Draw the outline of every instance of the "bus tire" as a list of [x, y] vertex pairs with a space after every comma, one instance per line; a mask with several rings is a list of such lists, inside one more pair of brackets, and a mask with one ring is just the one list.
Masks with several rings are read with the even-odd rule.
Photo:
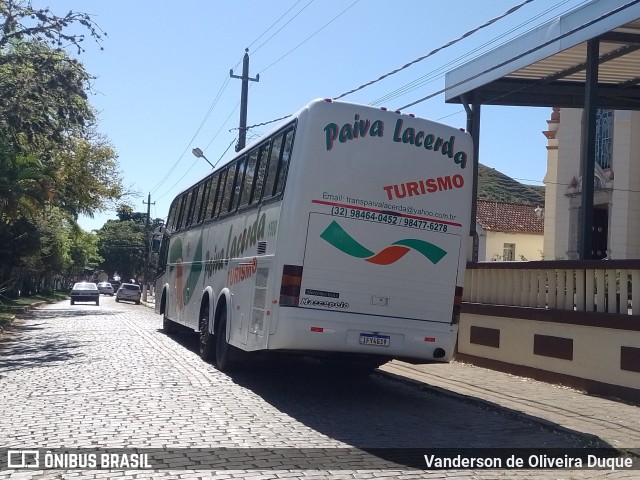
[[209, 307], [207, 302], [201, 313], [199, 323], [199, 353], [201, 358], [206, 361], [209, 361], [213, 359], [215, 355], [215, 344], [216, 342], [214, 337], [209, 330]]
[[235, 357], [234, 353], [235, 348], [226, 341], [226, 325], [227, 321], [226, 306], [221, 309], [219, 320], [216, 323], [215, 341], [216, 345], [215, 350], [215, 364], [217, 369], [224, 372], [232, 370], [235, 364], [234, 357]]
[[166, 312], [163, 315], [163, 330], [165, 334], [170, 335], [176, 333], [176, 324], [168, 318]]

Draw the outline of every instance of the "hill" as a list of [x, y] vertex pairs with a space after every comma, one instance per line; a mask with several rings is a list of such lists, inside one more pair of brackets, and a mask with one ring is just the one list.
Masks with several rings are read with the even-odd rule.
[[544, 206], [544, 186], [525, 185], [490, 167], [479, 164], [478, 179], [478, 199], [492, 201], [521, 204], [526, 204]]

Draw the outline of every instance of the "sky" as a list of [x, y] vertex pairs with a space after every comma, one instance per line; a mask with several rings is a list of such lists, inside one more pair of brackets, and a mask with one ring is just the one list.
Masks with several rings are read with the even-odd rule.
[[[336, 98], [442, 47], [520, 4], [520, 9], [401, 71], [344, 97], [345, 101], [397, 109], [445, 88], [445, 72], [583, 4], [587, 0], [450, 0], [438, 2], [431, 0], [181, 0], [177, 2], [140, 0], [32, 0], [35, 7], [48, 6], [60, 16], [70, 10], [88, 13], [108, 36], [98, 45], [87, 39], [84, 52], [78, 56], [94, 79], [89, 101], [98, 110], [98, 130], [109, 139], [116, 152], [126, 188], [138, 194], [125, 199], [137, 212], [146, 212], [149, 193], [151, 218], [166, 218], [171, 201], [178, 193], [211, 171], [211, 165], [191, 153], [199, 147], [210, 162], [221, 166], [234, 156], [240, 115], [241, 80], [230, 78], [230, 70], [240, 76], [245, 49], [249, 48], [250, 62], [249, 75], [260, 80], [249, 84], [247, 124], [253, 126], [292, 114], [315, 98]], [[479, 162], [527, 184], [541, 184], [546, 168], [546, 130], [551, 108], [482, 106]], [[466, 115], [461, 104], [446, 104], [442, 93], [402, 111], [461, 128], [466, 127]], [[107, 220], [117, 218], [114, 210], [79, 219], [80, 226], [87, 231], [101, 228]], [[247, 144], [278, 124], [271, 123], [249, 129]]]

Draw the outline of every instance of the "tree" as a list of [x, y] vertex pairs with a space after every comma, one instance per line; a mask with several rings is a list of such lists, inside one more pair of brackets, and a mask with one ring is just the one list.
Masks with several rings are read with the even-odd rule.
[[116, 220], [110, 220], [97, 232], [98, 238], [98, 253], [104, 259], [101, 265], [102, 269], [110, 275], [117, 271], [125, 280], [137, 277], [142, 273], [145, 242], [145, 224], [131, 220], [120, 221]]
[[71, 238], [69, 252], [70, 265], [65, 275], [74, 279], [80, 278], [87, 269], [94, 270], [98, 268], [102, 263], [103, 259], [98, 252], [98, 245], [99, 239], [97, 235], [85, 232], [80, 229], [73, 228]]
[[0, 239], [5, 241], [0, 247], [0, 282], [30, 272], [48, 275], [55, 270], [69, 272], [97, 262], [97, 239], [81, 235], [75, 222], [80, 214], [90, 215], [105, 209], [125, 195], [115, 151], [106, 139], [97, 133], [96, 116], [88, 100], [92, 78], [79, 61], [70, 57], [65, 49], [72, 46], [81, 54], [84, 38], [93, 38], [100, 46], [105, 35], [87, 14], [71, 11], [63, 16], [56, 15], [47, 8], [34, 8], [29, 0], [0, 0], [0, 133]]
[[118, 168], [117, 157], [113, 148], [102, 136], [96, 135], [88, 138], [70, 138], [67, 142], [67, 147], [52, 154], [49, 167], [54, 180], [53, 199], [58, 206], [67, 211], [76, 219], [81, 214], [92, 216], [94, 212], [104, 210], [108, 206], [122, 197], [125, 193], [120, 172]]
[[69, 58], [64, 50], [52, 50], [47, 46], [38, 42], [33, 42], [10, 45], [0, 51], [0, 84], [3, 94], [0, 98], [1, 128], [16, 150], [24, 150], [28, 152], [35, 150], [46, 151], [53, 145], [63, 144], [67, 135], [82, 136], [95, 121], [95, 117], [92, 107], [87, 103], [90, 77], [80, 62]]
[[121, 203], [116, 210], [119, 221], [131, 220], [140, 223], [145, 223], [147, 217], [146, 213], [140, 212], [135, 212], [132, 206], [126, 203]]
[[0, 223], [8, 223], [22, 217], [33, 218], [38, 215], [49, 198], [52, 181], [41, 162], [33, 155], [16, 155], [0, 138]]
[[0, 49], [10, 42], [21, 41], [25, 39], [35, 39], [54, 47], [62, 47], [66, 44], [71, 44], [75, 46], [80, 54], [84, 50], [80, 44], [85, 40], [85, 35], [81, 33], [69, 33], [68, 28], [73, 25], [80, 24], [87, 30], [92, 38], [99, 44], [105, 34], [88, 14], [70, 11], [65, 16], [57, 16], [47, 8], [33, 8], [31, 2], [16, 0], [0, 0], [0, 19], [4, 20], [0, 25]]
[[[49, 179], [44, 188], [47, 198], [42, 198], [68, 211], [75, 219], [80, 214], [91, 215], [108, 207], [125, 194], [115, 151], [105, 138], [97, 133], [95, 113], [88, 101], [91, 77], [78, 60], [70, 58], [63, 47], [73, 45], [81, 52], [85, 35], [72, 28], [79, 25], [99, 44], [105, 35], [87, 14], [72, 11], [63, 16], [56, 15], [47, 8], [37, 9], [24, 0], [0, 0], [0, 108], [0, 139], [9, 155], [29, 157], [29, 174], [39, 173], [38, 180]], [[18, 161], [14, 159], [7, 163], [16, 166]], [[38, 172], [34, 172], [34, 167], [40, 167]]]
[[[92, 111], [86, 102], [90, 77], [80, 62], [69, 57], [64, 49], [68, 46], [75, 46], [78, 54], [85, 50], [81, 47], [87, 34], [101, 46], [101, 42], [106, 33], [101, 30], [88, 14], [70, 11], [64, 16], [57, 15], [47, 8], [33, 8], [31, 1], [17, 0], [0, 0], [0, 86], [2, 93], [0, 97], [0, 126], [11, 139], [23, 145], [36, 139], [46, 140], [47, 136], [59, 143], [64, 133], [91, 125], [95, 119]], [[71, 29], [78, 25], [83, 28], [79, 33]]]

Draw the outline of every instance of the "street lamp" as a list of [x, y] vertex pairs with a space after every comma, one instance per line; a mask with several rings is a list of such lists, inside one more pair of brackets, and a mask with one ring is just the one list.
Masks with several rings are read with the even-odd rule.
[[192, 149], [192, 153], [195, 157], [199, 158], [203, 158], [213, 168], [214, 168], [214, 166], [206, 157], [201, 149], [196, 147], [197, 148]]

